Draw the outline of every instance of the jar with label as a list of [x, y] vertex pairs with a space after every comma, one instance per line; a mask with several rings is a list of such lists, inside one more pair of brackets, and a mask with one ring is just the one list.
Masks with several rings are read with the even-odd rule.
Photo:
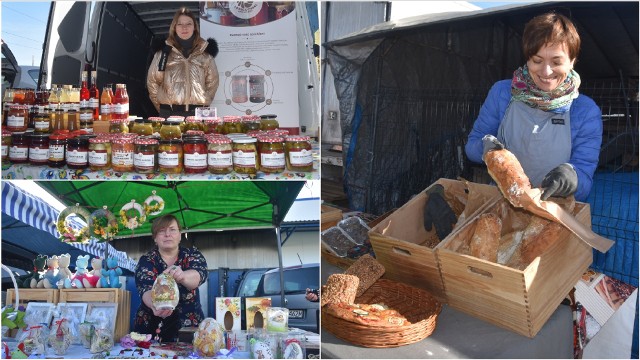
[[83, 130], [88, 133], [91, 134], [93, 133], [93, 109], [90, 107], [86, 107], [80, 109], [79, 121], [80, 129]]
[[235, 173], [246, 174], [256, 174], [259, 167], [259, 160], [257, 148], [257, 139], [246, 137], [244, 138], [236, 138], [232, 140], [233, 156], [233, 165]]
[[244, 103], [248, 101], [247, 90], [247, 75], [232, 75], [231, 85], [232, 93], [232, 101], [235, 103]]
[[107, 170], [111, 168], [112, 151], [111, 142], [110, 138], [104, 137], [89, 138], [89, 152], [88, 156], [89, 166], [92, 171]]
[[35, 133], [49, 133], [51, 128], [51, 118], [48, 109], [44, 108], [42, 113], [36, 113], [33, 119], [34, 121], [34, 129]]
[[247, 132], [256, 130], [260, 130], [260, 117], [256, 115], [249, 115], [245, 116], [242, 116], [242, 121], [243, 133], [247, 133]]
[[123, 134], [125, 133], [129, 133], [128, 119], [113, 119], [111, 120], [110, 121], [110, 125], [109, 132], [112, 133], [119, 133]]
[[291, 171], [304, 172], [309, 172], [313, 171], [313, 163], [312, 148], [309, 136], [288, 136], [286, 139], [285, 151], [286, 149], [286, 161], [287, 169]]
[[133, 163], [135, 147], [134, 144], [134, 139], [130, 137], [120, 137], [120, 138], [112, 140], [112, 170], [119, 172], [130, 172], [134, 170], [134, 166]]
[[48, 163], [49, 141], [49, 134], [37, 134], [35, 133], [30, 135], [29, 161], [30, 165], [45, 165]]
[[249, 91], [250, 95], [249, 100], [253, 103], [260, 103], [265, 101], [265, 84], [264, 75], [249, 75]]
[[26, 105], [12, 105], [9, 109], [6, 125], [7, 129], [14, 132], [22, 132], [26, 131], [28, 127], [29, 115], [29, 107]]
[[12, 133], [11, 132], [7, 130], [3, 130], [2, 132], [2, 136], [1, 157], [1, 161], [5, 163], [8, 159], [9, 149], [11, 147], [12, 141], [11, 137]]
[[50, 141], [49, 146], [48, 165], [51, 167], [63, 167], [66, 163], [66, 154], [67, 134], [54, 134], [50, 136], [49, 141]]
[[166, 140], [161, 140], [158, 149], [158, 158], [159, 170], [161, 173], [174, 174], [178, 174], [182, 172], [183, 168], [183, 152], [182, 141], [178, 139], [168, 139]]
[[277, 116], [273, 114], [269, 114], [267, 115], [261, 115], [260, 124], [260, 129], [264, 131], [279, 129], [279, 124], [277, 120], [276, 121]]
[[152, 135], [154, 131], [152, 123], [150, 120], [142, 119], [136, 119], [132, 129], [132, 133], [138, 134], [140, 136], [148, 136]]
[[157, 170], [158, 164], [157, 153], [159, 140], [152, 138], [144, 138], [140, 137], [135, 139], [134, 143], [135, 147], [134, 158], [134, 169], [136, 172], [146, 174], [153, 173]]
[[153, 130], [153, 133], [157, 133], [159, 134], [163, 123], [165, 120], [165, 118], [161, 117], [149, 117], [148, 121], [149, 120], [151, 121]]
[[184, 133], [185, 132], [192, 130], [203, 131], [204, 129], [202, 122], [200, 119], [196, 119], [195, 116], [190, 116], [185, 119]]
[[208, 137], [208, 155], [207, 162], [210, 173], [215, 174], [227, 174], [233, 171], [232, 140], [223, 136]]
[[57, 108], [53, 113], [52, 122], [53, 120], [53, 125], [52, 132], [64, 130], [66, 129], [65, 118], [65, 114], [62, 108]]
[[285, 155], [283, 138], [274, 136], [270, 137], [258, 137], [258, 145], [260, 156], [260, 170], [266, 173], [279, 173], [285, 171]]
[[11, 140], [12, 144], [9, 148], [8, 154], [8, 158], [11, 163], [27, 163], [28, 161], [29, 141], [28, 134], [24, 132], [13, 132], [11, 136]]
[[224, 116], [223, 119], [224, 125], [224, 129], [223, 134], [242, 133], [242, 130], [241, 117], [237, 116]]
[[188, 174], [203, 173], [207, 171], [207, 142], [203, 136], [193, 135], [183, 137], [184, 172]]
[[179, 122], [166, 120], [168, 121], [163, 122], [162, 126], [160, 130], [160, 136], [162, 140], [181, 139], [182, 133]]
[[88, 138], [84, 137], [75, 137], [67, 140], [66, 157], [66, 162], [68, 167], [72, 169], [86, 169], [88, 166], [88, 144], [89, 146]]

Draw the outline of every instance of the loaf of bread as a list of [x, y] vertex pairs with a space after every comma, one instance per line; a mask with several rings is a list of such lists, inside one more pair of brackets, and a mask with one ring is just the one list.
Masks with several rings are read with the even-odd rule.
[[353, 304], [355, 300], [357, 291], [359, 284], [359, 280], [356, 276], [344, 274], [333, 274], [328, 277], [326, 284], [322, 286], [321, 297], [321, 306], [330, 303], [340, 303]]
[[470, 242], [470, 252], [472, 256], [485, 260], [493, 262], [497, 262], [498, 250], [502, 227], [502, 223], [499, 217], [492, 213], [487, 213], [479, 216], [478, 220], [476, 222], [476, 227]]
[[523, 207], [522, 197], [526, 195], [526, 191], [531, 190], [531, 184], [520, 163], [513, 153], [505, 149], [500, 150], [492, 150], [487, 152], [484, 156], [484, 160], [487, 166], [488, 171], [490, 175], [494, 180], [505, 198], [515, 207]]
[[359, 280], [359, 283], [356, 296], [360, 296], [379, 279], [384, 275], [385, 267], [369, 254], [365, 254], [352, 264], [345, 272], [345, 274], [357, 276]]

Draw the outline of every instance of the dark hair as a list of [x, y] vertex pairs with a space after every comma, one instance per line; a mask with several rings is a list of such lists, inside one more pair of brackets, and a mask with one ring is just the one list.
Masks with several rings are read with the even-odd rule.
[[184, 15], [189, 17], [193, 20], [194, 24], [194, 39], [198, 39], [200, 37], [199, 24], [198, 18], [194, 14], [194, 13], [187, 8], [183, 7], [177, 11], [174, 15], [173, 19], [170, 26], [168, 38], [171, 44], [172, 44], [180, 50], [182, 50], [180, 44], [176, 38], [176, 28], [178, 21], [179, 17]]
[[171, 224], [171, 222], [175, 221], [177, 225], [179, 230], [181, 230], [181, 226], [179, 221], [178, 220], [174, 215], [168, 214], [167, 214], [154, 219], [151, 228], [152, 234], [152, 238], [156, 239], [155, 238], [157, 234], [161, 229], [165, 229], [167, 227]]
[[564, 15], [554, 12], [550, 12], [545, 14], [537, 16], [529, 21], [525, 26], [522, 38], [523, 53], [527, 60], [536, 54], [541, 48], [547, 44], [564, 44], [567, 48], [570, 60], [575, 60], [578, 56], [580, 50], [581, 40], [576, 28], [572, 21]]

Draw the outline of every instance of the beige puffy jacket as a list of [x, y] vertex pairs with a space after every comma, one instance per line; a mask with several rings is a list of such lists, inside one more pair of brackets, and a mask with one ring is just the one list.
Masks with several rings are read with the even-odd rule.
[[208, 41], [199, 38], [194, 41], [192, 53], [187, 58], [168, 41], [164, 42], [171, 47], [164, 71], [158, 71], [158, 64], [162, 56], [162, 51], [157, 51], [148, 70], [147, 79], [147, 86], [150, 99], [158, 111], [161, 104], [177, 105], [195, 104], [209, 106], [213, 99], [219, 84], [219, 76], [214, 57], [217, 53], [217, 44], [212, 38]]

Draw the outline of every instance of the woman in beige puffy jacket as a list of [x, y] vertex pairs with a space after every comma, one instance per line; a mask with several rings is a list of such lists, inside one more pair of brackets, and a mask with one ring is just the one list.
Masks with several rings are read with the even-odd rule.
[[200, 36], [199, 26], [196, 16], [186, 8], [182, 8], [176, 12], [171, 24], [168, 37], [161, 48], [156, 51], [147, 75], [147, 85], [150, 99], [161, 116], [166, 118], [171, 115], [187, 116], [194, 115], [194, 109], [197, 107], [210, 106], [219, 84], [219, 77], [217, 67], [214, 59], [218, 52], [217, 42], [213, 39], [204, 40]]

